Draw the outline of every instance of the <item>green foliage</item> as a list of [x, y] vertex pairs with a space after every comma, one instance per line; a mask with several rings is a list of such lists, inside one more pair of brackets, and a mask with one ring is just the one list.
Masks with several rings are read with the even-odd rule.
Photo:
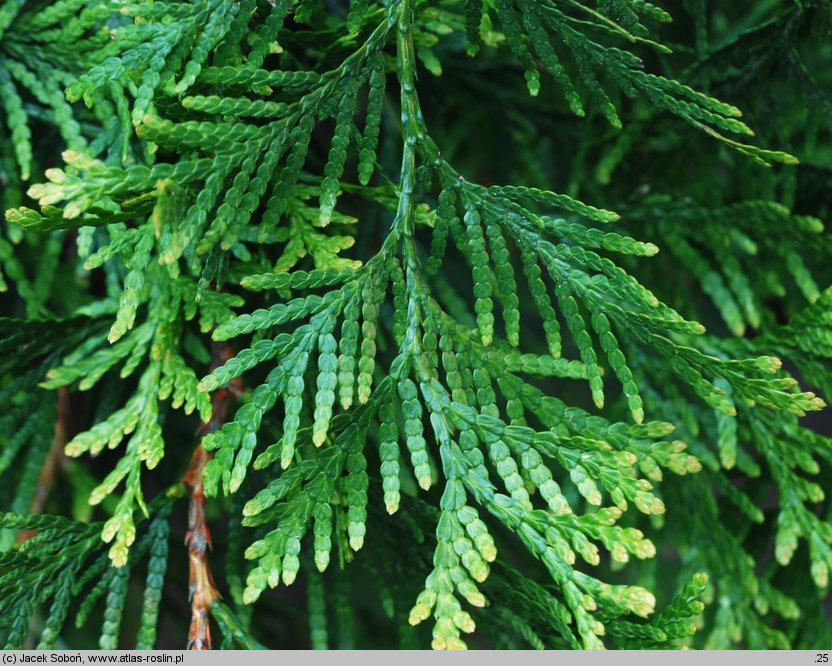
[[[197, 443], [209, 454], [202, 476], [211, 524], [228, 519], [209, 562], [221, 596], [208, 610], [225, 648], [366, 647], [637, 649], [814, 647], [831, 634], [823, 612], [832, 564], [832, 512], [823, 479], [832, 474], [832, 440], [823, 421], [806, 418], [832, 396], [832, 293], [826, 218], [832, 156], [816, 135], [829, 135], [828, 35], [832, 14], [822, 1], [690, 5], [673, 13], [643, 0], [464, 0], [319, 3], [306, 1], [102, 2], [0, 3], [0, 190], [6, 221], [1, 238], [0, 392], [7, 406], [0, 422], [0, 637], [9, 646], [157, 647], [172, 639], [158, 628], [175, 559], [188, 557], [171, 516], [187, 498], [182, 476]], [[304, 627], [282, 610], [300, 602], [308, 612]], [[170, 622], [185, 644], [188, 617]], [[280, 588], [305, 585], [304, 603]]]
[[[4, 513], [0, 519], [0, 527], [7, 530], [37, 530], [37, 534], [14, 552], [4, 553], [2, 566], [6, 572], [0, 579], [3, 614], [10, 619], [3, 649], [21, 649], [28, 634], [27, 623], [33, 611], [41, 606], [49, 611], [43, 622], [37, 649], [54, 649], [68, 617], [71, 603], [78, 609], [74, 623], [79, 627], [85, 624], [93, 607], [104, 598], [104, 615], [99, 644], [102, 649], [115, 649], [119, 644], [120, 625], [124, 611], [128, 580], [133, 566], [151, 548], [151, 568], [158, 553], [159, 523], [164, 523], [170, 512], [169, 504], [157, 503], [158, 515], [147, 534], [137, 541], [131, 551], [130, 560], [121, 568], [108, 567], [108, 557], [100, 536], [103, 528], [101, 523], [82, 524], [57, 516], [23, 516]], [[158, 604], [146, 604], [142, 620], [142, 633], [155, 632]], [[146, 595], [152, 598], [154, 587], [157, 591], [161, 581], [149, 577]]]

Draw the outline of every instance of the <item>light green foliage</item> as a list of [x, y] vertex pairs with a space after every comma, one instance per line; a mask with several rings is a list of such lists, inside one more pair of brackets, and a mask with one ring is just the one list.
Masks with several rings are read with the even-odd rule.
[[[99, 648], [124, 647], [135, 581], [143, 581], [136, 646], [155, 648], [170, 559], [188, 553], [169, 548], [174, 504], [186, 495], [181, 478], [197, 442], [208, 455], [202, 474], [210, 524], [229, 514], [210, 560], [221, 597], [209, 610], [225, 647], [263, 648], [254, 636], [272, 637], [273, 587], [304, 585], [309, 638], [314, 649], [416, 645], [455, 650], [487, 643], [500, 648], [814, 647], [830, 635], [822, 614], [832, 560], [829, 490], [832, 440], [800, 419], [832, 397], [832, 248], [821, 217], [828, 212], [828, 150], [815, 150], [819, 110], [832, 105], [795, 43], [809, 25], [832, 26], [832, 14], [815, 0], [781, 6], [759, 26], [709, 45], [709, 32], [745, 25], [741, 8], [722, 8], [712, 22], [700, 3], [689, 3], [696, 51], [680, 45], [677, 63], [660, 39], [670, 13], [644, 0], [463, 0], [320, 3], [314, 0], [168, 2], [10, 1], [0, 3], [0, 196], [7, 210], [0, 246], [2, 313], [0, 337], [0, 639], [17, 649], [33, 631], [41, 649], [62, 645], [66, 620], [100, 627]], [[798, 114], [771, 103], [770, 117], [743, 117], [730, 84], [785, 62], [813, 102]], [[761, 143], [814, 157], [807, 186], [792, 154], [746, 142], [760, 126]], [[43, 480], [44, 461], [55, 455], [67, 509]]]
[[390, 400], [380, 405], [379, 446], [379, 457], [381, 461], [381, 471], [384, 494], [384, 503], [388, 513], [393, 514], [398, 510], [400, 502], [400, 451], [398, 443], [399, 433], [397, 422], [397, 412], [394, 400]]

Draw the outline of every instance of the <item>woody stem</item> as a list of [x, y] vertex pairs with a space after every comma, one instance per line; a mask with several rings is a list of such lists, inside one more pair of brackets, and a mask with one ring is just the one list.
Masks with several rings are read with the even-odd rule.
[[[233, 395], [240, 392], [241, 386], [233, 384], [216, 389], [211, 395], [212, 415], [209, 421], [200, 424], [198, 431], [199, 441], [193, 453], [187, 470], [183, 478], [183, 483], [189, 491], [188, 529], [186, 535], [186, 544], [189, 550], [189, 585], [191, 600], [191, 617], [187, 649], [202, 650], [211, 649], [211, 635], [209, 618], [211, 606], [221, 597], [215, 585], [208, 561], [208, 552], [211, 547], [211, 535], [205, 519], [206, 498], [204, 493], [203, 478], [204, 469], [213, 456], [212, 452], [206, 451], [201, 444], [205, 436], [221, 427], [224, 422], [229, 401]], [[221, 365], [234, 355], [230, 345], [223, 343], [214, 343], [212, 347], [212, 357], [211, 370]]]

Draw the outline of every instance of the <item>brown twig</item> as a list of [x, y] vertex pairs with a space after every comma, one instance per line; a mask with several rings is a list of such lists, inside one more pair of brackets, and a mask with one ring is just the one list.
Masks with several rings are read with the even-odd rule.
[[[35, 494], [30, 505], [29, 513], [33, 515], [40, 514], [44, 512], [57, 473], [65, 461], [64, 449], [69, 439], [70, 397], [69, 387], [63, 386], [57, 390], [56, 416], [53, 439], [38, 478]], [[23, 542], [34, 536], [35, 530], [24, 530], [19, 532], [17, 538], [18, 542]]]
[[[29, 513], [33, 515], [40, 514], [44, 512], [55, 479], [59, 470], [66, 465], [65, 447], [69, 440], [71, 407], [70, 406], [70, 391], [68, 386], [62, 386], [57, 389], [56, 418], [53, 439], [42, 468], [40, 472], [34, 498], [30, 505]], [[70, 261], [77, 257], [76, 247], [77, 229], [71, 229], [65, 234], [61, 251], [62, 259], [68, 266]], [[17, 542], [23, 542], [33, 537], [36, 532], [32, 530], [25, 530], [18, 533]]]
[[[205, 520], [205, 507], [206, 501], [203, 484], [203, 473], [205, 466], [213, 457], [213, 453], [205, 450], [202, 445], [202, 438], [221, 427], [225, 420], [229, 399], [242, 391], [242, 382], [238, 379], [229, 385], [221, 387], [211, 394], [212, 414], [210, 421], [200, 424], [198, 431], [199, 440], [183, 479], [190, 495], [186, 541], [189, 551], [189, 584], [191, 599], [191, 618], [187, 649], [200, 650], [211, 649], [211, 635], [209, 617], [211, 605], [221, 596], [216, 588], [208, 561], [208, 551], [211, 547], [211, 535]], [[225, 363], [234, 354], [231, 345], [215, 342], [212, 347], [212, 357], [211, 370]]]

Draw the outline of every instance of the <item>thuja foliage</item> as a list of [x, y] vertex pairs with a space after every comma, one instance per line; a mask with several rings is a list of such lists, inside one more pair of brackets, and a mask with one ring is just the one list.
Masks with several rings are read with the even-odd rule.
[[0, 324], [0, 640], [7, 647], [191, 647], [810, 648], [832, 643], [827, 605], [832, 554], [832, 441], [822, 418], [808, 417], [832, 397], [832, 245], [823, 225], [829, 214], [832, 8], [824, 0], [652, 3], [641, 0], [3, 0], [0, 4], [0, 198], [6, 211], [0, 246], [3, 294]]

